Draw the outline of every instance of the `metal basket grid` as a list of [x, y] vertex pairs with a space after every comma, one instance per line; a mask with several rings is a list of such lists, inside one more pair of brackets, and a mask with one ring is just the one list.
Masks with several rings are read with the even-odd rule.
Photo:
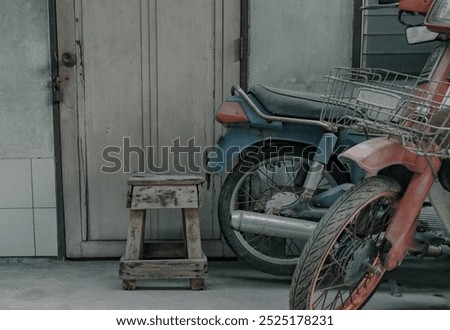
[[328, 79], [328, 86], [321, 115], [321, 121], [329, 125], [330, 129], [347, 128], [356, 129], [371, 134], [383, 134], [400, 137], [406, 149], [421, 155], [434, 156], [444, 159], [450, 158], [450, 94], [449, 83], [425, 80], [418, 77], [381, 69], [361, 69], [337, 67], [333, 69]]

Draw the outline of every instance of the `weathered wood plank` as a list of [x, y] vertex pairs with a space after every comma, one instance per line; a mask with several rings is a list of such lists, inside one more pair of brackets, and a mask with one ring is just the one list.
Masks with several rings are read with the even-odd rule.
[[171, 208], [196, 208], [199, 204], [199, 200], [197, 186], [192, 185], [190, 186], [138, 186], [134, 187], [132, 200], [131, 209], [148, 209]]
[[127, 196], [126, 207], [127, 208], [131, 208], [132, 197], [133, 187], [133, 186], [129, 185], [131, 186], [128, 186]]
[[203, 290], [204, 286], [204, 279], [202, 278], [196, 278], [194, 279], [190, 279], [191, 289], [192, 291], [196, 291]]
[[121, 259], [119, 275], [122, 280], [156, 279], [187, 279], [206, 278], [208, 273], [207, 262], [206, 255], [201, 259], [185, 259], [163, 260], [127, 260]]
[[194, 185], [203, 184], [205, 180], [203, 177], [194, 175], [152, 175], [134, 175], [129, 178], [128, 183], [129, 185], [140, 186], [145, 186], [149, 185], [154, 186], [160, 186], [158, 185], [169, 186], [173, 185], [175, 186], [190, 185]]
[[200, 230], [199, 211], [196, 207], [191, 209], [183, 209], [183, 219], [185, 231], [186, 239], [186, 247], [187, 257], [191, 259], [196, 259], [201, 258], [202, 254]]
[[186, 258], [185, 241], [152, 241], [144, 243], [144, 247], [143, 258], [148, 260], [149, 259], [160, 259], [181, 258]]
[[129, 260], [135, 260], [142, 259], [143, 255], [144, 236], [145, 230], [145, 220], [146, 210], [131, 210], [128, 230], [128, 234], [126, 247], [124, 259]]
[[[196, 259], [203, 255], [201, 244], [201, 236], [200, 226], [199, 211], [198, 207], [193, 209], [183, 209], [183, 220], [185, 232], [185, 238], [187, 257], [191, 259]], [[204, 280], [191, 278], [190, 280], [191, 290], [202, 290], [204, 286]]]

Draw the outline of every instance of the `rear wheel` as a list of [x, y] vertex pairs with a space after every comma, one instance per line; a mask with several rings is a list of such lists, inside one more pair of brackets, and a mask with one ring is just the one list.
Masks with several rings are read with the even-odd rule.
[[[305, 147], [297, 146], [276, 145], [269, 149], [256, 149], [254, 153], [244, 158], [229, 175], [223, 184], [219, 200], [218, 215], [222, 233], [227, 243], [238, 256], [253, 267], [268, 273], [279, 275], [292, 275], [305, 241], [253, 234], [235, 230], [230, 226], [230, 218], [232, 211], [241, 210], [262, 213], [270, 213], [273, 208], [277, 208], [292, 203], [303, 191], [302, 186], [311, 162], [311, 158], [314, 154], [314, 150], [308, 151]], [[323, 192], [340, 183], [345, 182], [347, 174], [338, 171], [334, 172], [325, 172], [319, 185], [317, 193]]]
[[388, 252], [390, 244], [384, 238], [384, 234], [398, 206], [400, 186], [391, 179], [383, 177], [376, 177], [366, 181], [341, 197], [324, 217], [316, 228], [312, 237], [305, 246], [294, 274], [290, 291], [290, 309], [360, 309], [365, 305], [377, 288], [384, 274], [384, 270], [381, 266], [383, 258]]

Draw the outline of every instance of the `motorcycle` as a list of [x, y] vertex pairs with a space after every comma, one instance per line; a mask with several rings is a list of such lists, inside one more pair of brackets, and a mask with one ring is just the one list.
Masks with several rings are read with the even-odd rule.
[[[404, 0], [398, 3], [400, 22], [406, 22], [402, 17], [404, 12], [424, 15], [424, 24], [420, 26], [409, 26], [406, 30], [408, 42], [415, 43], [439, 40], [443, 42], [432, 52], [420, 76], [416, 77], [385, 70], [336, 68], [329, 77], [329, 87], [322, 115], [323, 122], [338, 129], [353, 128], [376, 136], [345, 151], [338, 158], [343, 162], [361, 168], [365, 173], [366, 178], [341, 196], [322, 219], [303, 250], [293, 276], [290, 292], [290, 309], [360, 309], [367, 303], [382, 281], [383, 275], [397, 268], [402, 262], [406, 255], [439, 256], [448, 253], [450, 242], [450, 205], [447, 191], [450, 191], [450, 50], [450, 0]], [[423, 224], [418, 221], [423, 205], [430, 201], [441, 221], [442, 234], [432, 230], [421, 230]], [[404, 177], [393, 175], [392, 169], [403, 168]]]
[[227, 243], [240, 258], [252, 266], [265, 272], [278, 275], [292, 275], [304, 244], [321, 218], [342, 193], [361, 180], [363, 173], [357, 168], [347, 168], [337, 158], [337, 154], [365, 140], [364, 134], [345, 130], [336, 133], [320, 120], [323, 101], [322, 96], [318, 94], [285, 90], [259, 85], [255, 85], [246, 93], [238, 86], [233, 86], [232, 94], [219, 108], [216, 114], [216, 120], [226, 127], [226, 131], [219, 141], [214, 151], [209, 153], [207, 164], [210, 173], [229, 173], [222, 186], [218, 204], [218, 215], [221, 231]]

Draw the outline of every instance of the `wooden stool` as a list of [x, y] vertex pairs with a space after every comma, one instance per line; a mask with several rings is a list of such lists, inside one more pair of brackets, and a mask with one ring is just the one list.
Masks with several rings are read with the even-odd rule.
[[[130, 177], [128, 181], [129, 189], [127, 206], [130, 210], [130, 218], [125, 255], [121, 258], [119, 275], [122, 280], [123, 290], [134, 290], [136, 286], [136, 280], [140, 279], [173, 278], [190, 280], [192, 290], [202, 290], [204, 286], [204, 279], [207, 275], [207, 259], [201, 247], [199, 208], [201, 204], [201, 197], [200, 188], [205, 179], [198, 176], [136, 175]], [[153, 242], [144, 244], [146, 209], [162, 209], [164, 208], [182, 208], [184, 236], [184, 241], [179, 244], [171, 242]]]

